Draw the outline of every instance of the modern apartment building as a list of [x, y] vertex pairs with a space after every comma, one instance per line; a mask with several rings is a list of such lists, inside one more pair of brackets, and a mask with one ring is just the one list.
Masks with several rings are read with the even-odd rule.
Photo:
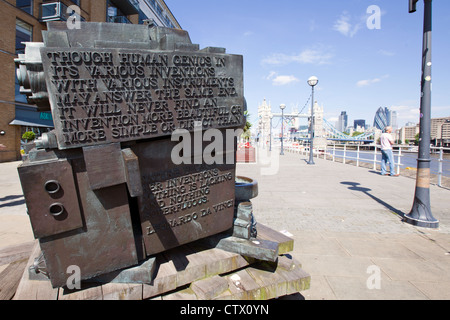
[[412, 125], [402, 127], [399, 131], [399, 139], [403, 145], [404, 144], [406, 143], [407, 140], [410, 143], [414, 142], [416, 134], [418, 134], [420, 130], [419, 125], [414, 124], [410, 124]]
[[139, 4], [139, 23], [141, 23], [145, 20], [152, 20], [153, 23], [158, 26], [163, 26], [171, 28], [182, 29], [180, 25], [174, 16], [169, 8], [164, 1], [150, 0], [138, 0]]
[[435, 118], [431, 119], [431, 140], [434, 145], [437, 146], [449, 147], [450, 145], [450, 117], [443, 117], [441, 118]]
[[[435, 146], [439, 146], [450, 147], [450, 117], [443, 117], [439, 118], [431, 118], [431, 126], [430, 143]], [[404, 144], [406, 139], [411, 142], [415, 140], [415, 136], [420, 133], [420, 124], [414, 124], [410, 123], [400, 129], [400, 139]]]
[[19, 54], [24, 53], [25, 46], [22, 42], [42, 42], [42, 31], [46, 29], [46, 21], [65, 21], [70, 20], [74, 17], [80, 21], [139, 24], [148, 21], [154, 25], [181, 29], [179, 24], [163, 0], [64, 0], [60, 1], [38, 0], [0, 0], [0, 64], [2, 68], [0, 72], [0, 162], [20, 160], [21, 154], [22, 134], [27, 131], [32, 131], [38, 136], [54, 127], [50, 112], [38, 112], [34, 105], [29, 104], [25, 96], [19, 93], [20, 87], [17, 80], [14, 60]]

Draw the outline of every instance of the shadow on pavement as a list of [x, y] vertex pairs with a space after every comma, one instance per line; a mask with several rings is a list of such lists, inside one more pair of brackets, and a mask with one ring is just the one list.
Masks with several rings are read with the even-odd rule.
[[403, 212], [393, 207], [389, 204], [379, 198], [378, 198], [370, 193], [371, 189], [369, 188], [362, 187], [361, 188], [360, 183], [355, 182], [343, 181], [345, 182], [341, 182], [341, 184], [350, 186], [348, 188], [348, 189], [353, 191], [357, 191], [361, 192], [365, 194], [391, 211], [398, 215], [403, 219], [406, 213]]
[[[9, 195], [11, 196], [6, 196], [2, 198], [0, 198], [0, 208], [6, 207], [10, 207], [14, 206], [21, 205], [25, 204], [24, 196], [22, 195]], [[13, 200], [16, 200], [14, 199], [18, 199], [18, 200], [5, 203], [2, 202]]]

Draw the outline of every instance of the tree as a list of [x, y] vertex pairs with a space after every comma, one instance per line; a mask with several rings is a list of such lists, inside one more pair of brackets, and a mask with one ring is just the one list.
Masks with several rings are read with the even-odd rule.
[[250, 115], [247, 110], [244, 113], [244, 118], [245, 116], [246, 123], [243, 129], [242, 139], [243, 137], [243, 139], [248, 141], [250, 138], [251, 133], [250, 129], [252, 126], [252, 125], [248, 120], [250, 117]]
[[30, 131], [25, 132], [22, 136], [22, 139], [26, 140], [26, 142], [32, 141], [34, 140], [36, 136], [34, 132]]
[[419, 134], [418, 132], [415, 136], [415, 138], [414, 145], [418, 146], [419, 144]]

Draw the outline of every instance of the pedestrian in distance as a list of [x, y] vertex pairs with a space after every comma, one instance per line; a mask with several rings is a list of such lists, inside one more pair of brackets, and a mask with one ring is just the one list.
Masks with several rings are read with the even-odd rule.
[[380, 138], [381, 150], [382, 155], [381, 164], [381, 175], [389, 175], [387, 171], [387, 163], [389, 163], [390, 171], [390, 176], [399, 176], [399, 174], [395, 174], [394, 163], [394, 159], [392, 145], [395, 143], [391, 135], [392, 127], [387, 126], [382, 134]]

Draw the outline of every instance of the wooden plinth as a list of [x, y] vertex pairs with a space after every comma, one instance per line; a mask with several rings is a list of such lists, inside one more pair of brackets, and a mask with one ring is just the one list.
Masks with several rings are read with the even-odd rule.
[[279, 256], [276, 262], [266, 262], [210, 247], [202, 240], [170, 250], [156, 256], [156, 269], [155, 276], [151, 284], [127, 283], [108, 283], [102, 284], [83, 281], [80, 290], [71, 291], [66, 288], [52, 288], [50, 281], [30, 280], [28, 269], [40, 252], [39, 244], [36, 242], [14, 296], [13, 300], [136, 300], [151, 299], [174, 300], [205, 300], [222, 299], [263, 300], [275, 298], [300, 292], [309, 288], [311, 276], [301, 269], [301, 264], [288, 254], [293, 248], [293, 239], [258, 223], [258, 239], [274, 241], [279, 243]]

